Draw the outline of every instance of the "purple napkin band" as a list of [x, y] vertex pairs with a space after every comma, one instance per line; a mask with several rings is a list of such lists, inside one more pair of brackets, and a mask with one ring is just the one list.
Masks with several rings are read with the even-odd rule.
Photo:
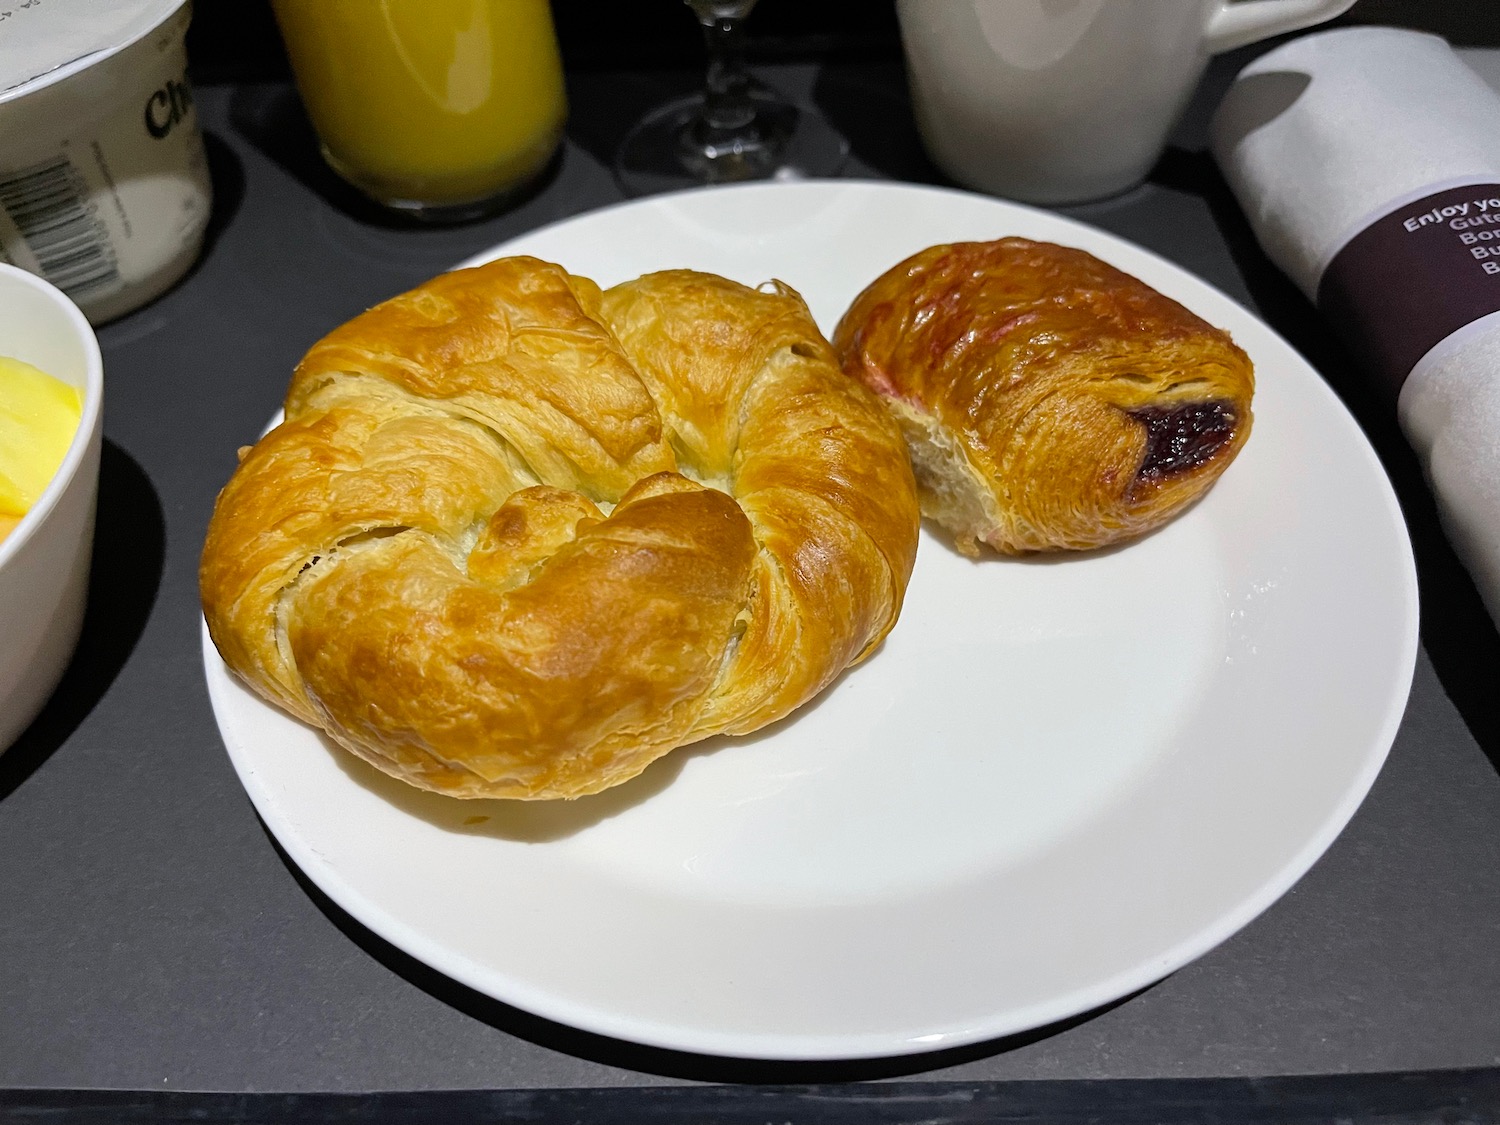
[[1500, 184], [1473, 184], [1443, 190], [1404, 204], [1368, 224], [1339, 250], [1323, 273], [1317, 291], [1317, 306], [1340, 336], [1395, 397], [1422, 357], [1463, 327], [1500, 310]]

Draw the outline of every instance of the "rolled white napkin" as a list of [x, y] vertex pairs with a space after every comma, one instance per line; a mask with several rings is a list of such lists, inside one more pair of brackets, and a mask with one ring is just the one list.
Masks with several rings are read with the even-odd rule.
[[[1399, 383], [1398, 414], [1404, 432], [1423, 462], [1450, 540], [1469, 570], [1494, 620], [1500, 625], [1500, 311], [1488, 313], [1447, 334], [1453, 324], [1434, 312], [1434, 300], [1500, 310], [1500, 265], [1500, 224], [1489, 224], [1488, 204], [1500, 196], [1500, 97], [1437, 36], [1388, 28], [1355, 28], [1316, 33], [1291, 41], [1252, 62], [1239, 75], [1214, 116], [1213, 152], [1265, 251], [1306, 294], [1339, 321], [1357, 352], [1389, 327], [1417, 351], [1389, 350], [1371, 359], [1372, 376]], [[1345, 280], [1381, 263], [1380, 254], [1405, 264], [1389, 268], [1384, 284], [1355, 300], [1367, 309], [1364, 329], [1352, 329], [1338, 308]], [[1347, 269], [1357, 247], [1378, 243], [1377, 257]], [[1455, 210], [1424, 210], [1427, 197], [1449, 192], [1436, 202]], [[1432, 246], [1447, 256], [1441, 266], [1426, 265]], [[1407, 261], [1399, 254], [1421, 243], [1430, 249]], [[1436, 332], [1401, 320], [1432, 317]], [[1497, 257], [1479, 258], [1493, 246]]]

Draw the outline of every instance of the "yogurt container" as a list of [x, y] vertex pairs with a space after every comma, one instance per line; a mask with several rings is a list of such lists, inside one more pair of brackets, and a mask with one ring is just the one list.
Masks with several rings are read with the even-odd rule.
[[185, 34], [192, 14], [187, 0], [8, 0], [0, 6], [0, 259], [41, 276], [66, 293], [95, 325], [130, 311], [155, 298], [182, 277], [200, 253], [211, 204], [211, 188], [201, 133], [186, 72]]

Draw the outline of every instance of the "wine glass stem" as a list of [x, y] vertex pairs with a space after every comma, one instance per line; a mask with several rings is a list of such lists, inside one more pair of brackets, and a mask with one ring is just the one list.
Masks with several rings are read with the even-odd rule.
[[724, 16], [704, 18], [700, 16], [708, 61], [705, 82], [703, 121], [715, 131], [734, 132], [745, 129], [755, 119], [754, 107], [748, 95], [750, 79], [743, 66], [741, 22], [737, 17]]

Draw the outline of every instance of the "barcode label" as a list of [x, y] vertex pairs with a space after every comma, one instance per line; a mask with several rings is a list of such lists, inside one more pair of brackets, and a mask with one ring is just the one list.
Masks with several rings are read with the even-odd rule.
[[89, 189], [69, 159], [64, 156], [8, 174], [0, 182], [0, 209], [6, 211], [37, 261], [37, 273], [72, 297], [120, 284], [116, 258], [106, 231], [86, 204]]

